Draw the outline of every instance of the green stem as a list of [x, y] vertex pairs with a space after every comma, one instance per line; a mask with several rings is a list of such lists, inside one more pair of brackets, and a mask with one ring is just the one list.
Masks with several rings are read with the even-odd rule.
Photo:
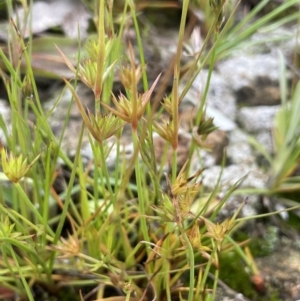
[[213, 249], [210, 256], [205, 269], [204, 274], [202, 278], [200, 289], [200, 291], [204, 291], [206, 285], [209, 272], [210, 271], [214, 256], [215, 256], [215, 253], [217, 257], [217, 246], [212, 239]]
[[219, 276], [219, 269], [216, 269], [214, 277], [213, 293], [212, 301], [213, 300], [215, 300], [216, 293], [217, 291], [217, 287]]
[[187, 254], [189, 265], [189, 272], [190, 270], [189, 279], [189, 290], [188, 301], [193, 301], [194, 295], [195, 276], [195, 261], [193, 248], [184, 230], [180, 224], [179, 227], [182, 236], [186, 244], [188, 250]]
[[246, 254], [240, 246], [228, 235], [226, 235], [226, 238], [233, 246], [238, 255], [242, 258], [247, 265], [251, 271], [253, 275], [255, 275], [259, 274], [257, 267], [251, 261], [247, 256]]
[[32, 295], [32, 293], [28, 284], [20, 267], [19, 264], [18, 260], [13, 249], [10, 244], [9, 249], [16, 266], [20, 277], [26, 292], [26, 294], [30, 301], [34, 301], [34, 299]]
[[181, 54], [183, 46], [183, 42], [184, 36], [185, 26], [187, 17], [187, 13], [189, 8], [189, 0], [184, 0], [182, 6], [182, 12], [180, 24], [179, 33], [179, 38], [177, 46], [177, 51], [176, 55], [175, 68], [178, 68], [179, 71], [180, 66], [180, 62]]
[[[112, 201], [114, 212], [117, 212], [117, 207], [116, 196], [112, 188], [106, 163], [103, 144], [100, 144], [100, 151], [101, 163], [102, 171], [106, 180], [106, 185], [107, 185], [111, 201]], [[113, 221], [109, 227], [109, 232], [107, 246], [108, 251], [111, 252], [113, 251], [113, 243], [116, 232], [116, 223], [114, 222]]]
[[[197, 124], [198, 126], [201, 121], [203, 111], [206, 101], [208, 93], [210, 87], [210, 83], [213, 70], [215, 62], [216, 51], [216, 47], [214, 47], [211, 57], [211, 61], [209, 65], [209, 70], [206, 83], [205, 88], [201, 101], [200, 107], [197, 113], [196, 122], [196, 126]], [[217, 43], [218, 37], [218, 32], [215, 32], [214, 39], [214, 44]]]
[[79, 178], [79, 184], [81, 188], [80, 191], [80, 201], [81, 217], [84, 223], [88, 220], [91, 214], [89, 206], [88, 197], [86, 187], [86, 174], [85, 174], [83, 165], [82, 160], [80, 155], [78, 164], [79, 170], [78, 176]]
[[172, 154], [172, 181], [170, 182], [174, 183], [176, 181], [177, 169], [177, 150], [175, 149], [173, 149]]
[[[46, 170], [45, 177], [44, 199], [43, 202], [43, 220], [47, 222], [48, 225], [49, 215], [49, 205], [51, 186], [50, 188], [51, 182], [52, 173], [51, 170], [51, 151], [53, 150], [52, 145], [52, 143], [51, 142], [48, 148], [46, 156], [45, 169]], [[46, 236], [43, 236], [43, 245], [46, 246]]]
[[54, 236], [54, 233], [47, 223], [47, 220], [44, 220], [43, 218], [36, 208], [32, 203], [27, 196], [19, 183], [15, 183], [15, 186], [19, 193], [21, 197], [21, 200], [25, 202], [25, 203], [29, 208], [40, 223], [44, 226], [48, 233], [50, 233], [51, 236]]
[[[133, 21], [135, 27], [137, 40], [140, 58], [142, 70], [143, 70], [142, 73], [143, 85], [144, 91], [147, 91], [148, 89], [148, 82], [146, 70], [146, 66], [143, 48], [143, 45], [140, 32], [135, 10], [134, 6], [133, 1], [130, 0], [129, 3], [130, 8]], [[147, 106], [147, 113], [150, 113], [150, 106]]]
[[[58, 241], [62, 231], [65, 222], [69, 207], [71, 203], [71, 198], [72, 190], [75, 179], [77, 169], [79, 160], [80, 152], [84, 130], [84, 123], [82, 123], [81, 132], [80, 130], [79, 136], [78, 145], [74, 161], [73, 168], [71, 173], [66, 195], [64, 206], [61, 215], [56, 231], [54, 238], [53, 245], [55, 245]], [[50, 271], [53, 268], [55, 256], [55, 252], [52, 252], [49, 262], [49, 267]]]
[[102, 171], [104, 175], [108, 189], [110, 195], [114, 208], [116, 208], [116, 197], [111, 185], [111, 183], [108, 171], [106, 163], [105, 153], [104, 152], [104, 148], [102, 144], [98, 147], [100, 148], [100, 153], [101, 165]]
[[[170, 271], [170, 263], [168, 260], [164, 260], [162, 270], [163, 274], [161, 275], [160, 276], [161, 282], [164, 283], [164, 287], [166, 296], [167, 297], [167, 301], [172, 301], [171, 294], [171, 288], [170, 279], [169, 277], [165, 277], [165, 275], [169, 275]], [[172, 248], [170, 247], [171, 245], [170, 236], [169, 234], [165, 240], [163, 247], [165, 248], [166, 252], [166, 258], [170, 258], [172, 255]], [[174, 227], [173, 227], [172, 223], [167, 223], [166, 226], [165, 234], [171, 233], [172, 232]]]
[[[209, 89], [210, 85], [211, 78], [214, 66], [216, 54], [216, 44], [218, 40], [218, 34], [219, 33], [215, 32], [214, 37], [214, 47], [212, 51], [210, 64], [209, 65], [209, 70], [206, 83], [204, 92], [202, 97], [200, 106], [197, 112], [196, 121], [195, 123], [197, 127], [200, 124], [202, 117], [204, 109], [204, 106], [206, 102]], [[192, 140], [192, 143], [189, 152], [189, 157], [192, 157], [192, 155], [194, 152], [196, 146], [194, 140]], [[189, 161], [187, 168], [188, 171], [190, 167], [190, 163]]]
[[[141, 168], [138, 156], [137, 156], [135, 164], [135, 170], [136, 180], [138, 193], [138, 197], [140, 216], [140, 220], [142, 233], [145, 241], [150, 242], [150, 239], [148, 231], [146, 219], [145, 214], [146, 213], [145, 208], [145, 202], [146, 204], [145, 195], [145, 189], [143, 189], [142, 182]], [[139, 147], [138, 143], [138, 137], [137, 132], [133, 130], [132, 132], [133, 136], [134, 149], [136, 153]], [[149, 256], [150, 253], [150, 249], [147, 248], [147, 252]]]
[[97, 69], [96, 80], [94, 89], [95, 99], [95, 112], [100, 112], [100, 99], [102, 87], [104, 65], [105, 55], [105, 29], [104, 25], [105, 21], [104, 4], [104, 0], [100, 0], [99, 2], [98, 29], [98, 46], [97, 65]]

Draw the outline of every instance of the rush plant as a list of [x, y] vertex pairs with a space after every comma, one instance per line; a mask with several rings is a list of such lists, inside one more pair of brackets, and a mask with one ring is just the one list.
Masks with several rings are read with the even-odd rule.
[[[235, 214], [224, 221], [217, 221], [216, 217], [231, 194], [237, 187], [238, 182], [211, 211], [208, 206], [215, 201], [218, 187], [210, 194], [205, 194], [201, 179], [202, 169], [191, 173], [189, 160], [179, 167], [178, 155], [180, 123], [179, 106], [197, 74], [210, 60], [210, 70], [196, 116], [191, 122], [193, 140], [190, 157], [199, 149], [208, 147], [205, 139], [214, 129], [213, 120], [205, 116], [205, 103], [213, 66], [224, 50], [228, 51], [236, 46], [223, 37], [233, 37], [238, 45], [240, 33], [222, 21], [225, 1], [209, 0], [213, 20], [201, 49], [193, 57], [183, 92], [179, 92], [179, 80], [183, 74], [182, 55], [185, 44], [185, 32], [190, 4], [188, 0], [182, 0], [177, 47], [172, 66], [173, 83], [171, 92], [162, 99], [160, 109], [151, 101], [161, 81], [160, 70], [152, 82], [148, 81], [146, 65], [139, 18], [139, 1], [83, 1], [94, 10], [94, 21], [97, 37], [86, 42], [84, 52], [78, 51], [75, 65], [65, 52], [57, 46], [58, 53], [74, 77], [62, 80], [72, 95], [60, 137], [55, 136], [47, 119], [54, 112], [61, 95], [49, 112], [44, 112], [37, 86], [30, 43], [34, 43], [33, 37], [23, 38], [18, 29], [21, 25], [11, 22], [8, 29], [10, 34], [5, 51], [0, 48], [2, 82], [5, 86], [12, 114], [11, 128], [0, 117], [0, 126], [5, 136], [1, 142], [0, 205], [0, 300], [2, 292], [8, 292], [12, 300], [34, 300], [41, 289], [48, 300], [53, 296], [58, 300], [189, 300], [215, 300], [219, 276], [219, 259], [222, 252], [236, 251], [252, 273], [258, 274], [241, 244], [231, 239], [231, 234], [242, 220], [237, 217], [246, 200], [241, 203]], [[74, 158], [68, 158], [61, 145], [72, 106], [77, 106], [82, 118], [82, 126], [79, 132], [74, 134], [78, 140]], [[94, 110], [87, 109], [77, 90], [78, 80], [90, 88], [94, 98]], [[165, 155], [159, 165], [153, 139], [155, 132], [165, 141]], [[81, 150], [85, 131], [93, 154], [91, 162], [83, 162]], [[122, 138], [125, 127], [129, 127], [133, 153], [126, 159]], [[138, 47], [123, 42], [124, 31], [131, 25], [135, 32]], [[55, 188], [61, 169], [67, 170], [68, 176], [62, 192]], [[113, 92], [113, 82], [117, 77], [123, 86], [122, 93]], [[175, 4], [171, 1], [148, 1], [148, 6]], [[12, 17], [14, 7], [11, 1], [6, 1], [8, 16]], [[28, 14], [33, 1], [20, 1]], [[114, 153], [114, 168], [108, 167], [108, 156]], [[191, 210], [191, 206], [198, 201], [197, 213]], [[282, 114], [291, 113], [288, 106]], [[278, 132], [278, 140], [285, 133]], [[29, 112], [35, 116], [31, 121]], [[62, 297], [67, 292], [72, 296]]]

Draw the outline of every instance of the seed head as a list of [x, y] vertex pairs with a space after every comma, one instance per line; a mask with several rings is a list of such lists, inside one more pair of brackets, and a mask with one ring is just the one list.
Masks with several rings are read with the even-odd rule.
[[31, 167], [39, 157], [41, 155], [39, 155], [35, 158], [31, 164], [27, 164], [27, 158], [23, 159], [22, 153], [19, 157], [15, 157], [11, 152], [9, 156], [3, 147], [1, 151], [2, 166], [4, 174], [6, 175], [8, 179], [15, 183], [18, 183], [20, 179], [24, 177]]

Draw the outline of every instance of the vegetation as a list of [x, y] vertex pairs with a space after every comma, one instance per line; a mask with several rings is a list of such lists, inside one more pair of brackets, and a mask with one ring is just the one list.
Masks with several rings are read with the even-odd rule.
[[[47, 120], [60, 100], [61, 94], [52, 109], [46, 112], [42, 109], [32, 58], [33, 36], [23, 37], [18, 24], [10, 22], [7, 46], [0, 49], [2, 79], [5, 86], [12, 114], [11, 130], [4, 122], [4, 117], [0, 115], [0, 126], [6, 138], [1, 144], [0, 227], [0, 294], [14, 300], [14, 293], [21, 300], [187, 300], [215, 300], [221, 266], [219, 262], [222, 255], [235, 253], [249, 270], [249, 279], [260, 275], [248, 249], [244, 249], [245, 242], [234, 241], [231, 236], [237, 226], [245, 220], [237, 216], [247, 200], [241, 203], [235, 214], [222, 222], [217, 222], [216, 218], [228, 198], [238, 187], [239, 181], [211, 211], [210, 205], [216, 198], [218, 187], [207, 195], [200, 180], [201, 170], [191, 174], [189, 160], [179, 169], [178, 156], [179, 106], [196, 76], [205, 66], [210, 65], [205, 89], [193, 125], [193, 140], [190, 157], [204, 146], [207, 135], [215, 129], [212, 119], [206, 118], [204, 107], [213, 67], [217, 59], [229, 55], [232, 50], [243, 46], [255, 31], [272, 21], [274, 26], [297, 20], [298, 12], [286, 16], [282, 13], [300, 2], [294, 0], [286, 1], [266, 15], [258, 17], [258, 13], [269, 1], [264, 0], [240, 22], [236, 24], [234, 17], [237, 6], [232, 5], [224, 23], [224, 1], [210, 0], [210, 8], [207, 12], [207, 36], [199, 49], [194, 49], [188, 67], [182, 63], [181, 57], [185, 43], [185, 28], [189, 9], [204, 2], [183, 0], [176, 53], [174, 59], [172, 92], [161, 101], [161, 109], [151, 99], [162, 75], [158, 74], [153, 83], [148, 81], [138, 10], [143, 1], [84, 1], [94, 12], [94, 23], [98, 37], [88, 39], [81, 52], [80, 37], [75, 67], [68, 54], [57, 46], [57, 51], [74, 76], [71, 80], [64, 78], [66, 89], [70, 90], [73, 97], [66, 113], [65, 124], [60, 137], [55, 136]], [[284, 107], [276, 120], [276, 157], [273, 162], [274, 179], [270, 185], [270, 191], [275, 194], [279, 184], [288, 185], [285, 180], [296, 181], [299, 189], [299, 178], [288, 178], [299, 162], [299, 137], [295, 140], [295, 133], [299, 127], [299, 85], [294, 92], [293, 102], [289, 105], [284, 94]], [[64, 131], [70, 119], [70, 110], [73, 105], [78, 106], [83, 121], [74, 158], [70, 160], [61, 147]], [[93, 91], [95, 102], [94, 112], [87, 111], [75, 88], [80, 80]], [[134, 151], [130, 160], [125, 159], [121, 141], [123, 128], [129, 123]], [[80, 152], [85, 128], [88, 132], [94, 160], [85, 165]], [[137, 54], [130, 43], [125, 47], [122, 39], [124, 30], [131, 21], [134, 27], [138, 46]], [[158, 166], [153, 141], [153, 132], [158, 133], [166, 142], [163, 158]], [[56, 191], [54, 185], [59, 179], [59, 170], [61, 166], [70, 171], [67, 187], [62, 191]], [[115, 76], [118, 76], [124, 88], [124, 94], [112, 94]], [[107, 156], [115, 151], [115, 166], [112, 171], [107, 165]], [[169, 5], [173, 1], [149, 2], [148, 7]], [[6, 0], [8, 16], [12, 18], [13, 2]], [[184, 75], [186, 80], [185, 89], [179, 93], [179, 81]], [[20, 1], [28, 14], [32, 1]], [[190, 208], [194, 202], [199, 202], [197, 214], [191, 213]], [[282, 119], [284, 114], [293, 114], [291, 119]], [[168, 147], [172, 150], [169, 160], [167, 155]], [[163, 168], [169, 164], [168, 172]], [[29, 117], [34, 114], [34, 121]]]

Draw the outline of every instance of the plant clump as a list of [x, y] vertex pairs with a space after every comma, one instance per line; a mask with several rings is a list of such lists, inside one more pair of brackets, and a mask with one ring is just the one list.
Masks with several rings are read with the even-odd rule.
[[[216, 129], [213, 118], [207, 117], [205, 105], [213, 68], [221, 53], [220, 42], [226, 51], [231, 48], [224, 36], [231, 24], [224, 21], [224, 6], [227, 1], [209, 0], [212, 21], [205, 40], [193, 54], [189, 67], [183, 66], [182, 58], [191, 2], [183, 0], [180, 6], [181, 15], [176, 49], [170, 70], [173, 78], [171, 92], [156, 103], [152, 101], [164, 79], [163, 69], [158, 71], [153, 81], [148, 80], [145, 50], [142, 41], [140, 11], [143, 1], [96, 1], [82, 1], [94, 8], [94, 23], [97, 33], [96, 38], [88, 39], [74, 62], [61, 47], [56, 47], [61, 59], [73, 75], [62, 78], [66, 88], [72, 95], [60, 136], [55, 135], [48, 121], [61, 99], [61, 95], [48, 113], [44, 111], [38, 90], [31, 45], [34, 36], [27, 38], [13, 21], [8, 28], [7, 53], [1, 50], [0, 55], [5, 67], [1, 72], [12, 112], [12, 128], [8, 130], [1, 116], [0, 125], [5, 137], [5, 147], [1, 144], [1, 180], [9, 189], [0, 189], [0, 300], [7, 290], [11, 300], [108, 300], [189, 300], [215, 300], [218, 285], [223, 278], [235, 289], [256, 298], [260, 293], [253, 293], [253, 279], [258, 279], [256, 289], [265, 285], [246, 242], [234, 240], [232, 234], [244, 219], [238, 216], [247, 203], [246, 197], [232, 215], [221, 221], [217, 219], [224, 205], [243, 179], [234, 184], [221, 200], [217, 199], [218, 184], [212, 192], [207, 192], [202, 182], [203, 168], [192, 172], [192, 159], [203, 149], [210, 150], [207, 136]], [[181, 123], [180, 111], [182, 102], [195, 78], [209, 61], [209, 70], [204, 89], [191, 120], [189, 159], [179, 166], [179, 138]], [[78, 141], [74, 157], [68, 157], [61, 146], [66, 126], [71, 119], [71, 109], [73, 105], [79, 110], [82, 124], [78, 132], [74, 133]], [[276, 189], [278, 183], [284, 187], [286, 178], [297, 167], [294, 160], [288, 167], [282, 168], [274, 164], [274, 177], [270, 183], [270, 191]], [[298, 155], [297, 144], [288, 130], [276, 130], [276, 143], [279, 156], [281, 151], [279, 140], [284, 140], [286, 147], [292, 142], [291, 155]], [[84, 101], [77, 89], [79, 80], [92, 91], [94, 110], [87, 109]], [[164, 140], [165, 146], [159, 165], [153, 140], [156, 133]], [[126, 158], [122, 140], [125, 131], [129, 131], [132, 147], [130, 158]], [[85, 134], [92, 153], [92, 160], [85, 163], [82, 151]], [[69, 170], [62, 191], [55, 189], [62, 168]], [[123, 41], [128, 27], [135, 32], [137, 47]], [[174, 4], [172, 1], [150, 2], [146, 5], [167, 7]], [[269, 251], [275, 244], [274, 234], [271, 230], [267, 246]], [[122, 92], [115, 93], [113, 87], [117, 78], [122, 85]], [[276, 117], [278, 123], [290, 109], [288, 105]], [[29, 1], [20, 1], [30, 20]], [[7, 0], [7, 12], [12, 18], [13, 4]], [[109, 169], [108, 158], [113, 153], [114, 167]], [[181, 90], [179, 80], [184, 77], [187, 81]], [[12, 49], [20, 49], [19, 56], [12, 55]], [[115, 18], [116, 11], [121, 11], [119, 18]], [[21, 65], [26, 71], [26, 77], [22, 74]], [[290, 139], [284, 139], [287, 132]], [[191, 210], [195, 203], [197, 210]], [[289, 127], [297, 127], [296, 122]], [[241, 271], [241, 261], [245, 269]], [[230, 13], [233, 19], [235, 10]]]

